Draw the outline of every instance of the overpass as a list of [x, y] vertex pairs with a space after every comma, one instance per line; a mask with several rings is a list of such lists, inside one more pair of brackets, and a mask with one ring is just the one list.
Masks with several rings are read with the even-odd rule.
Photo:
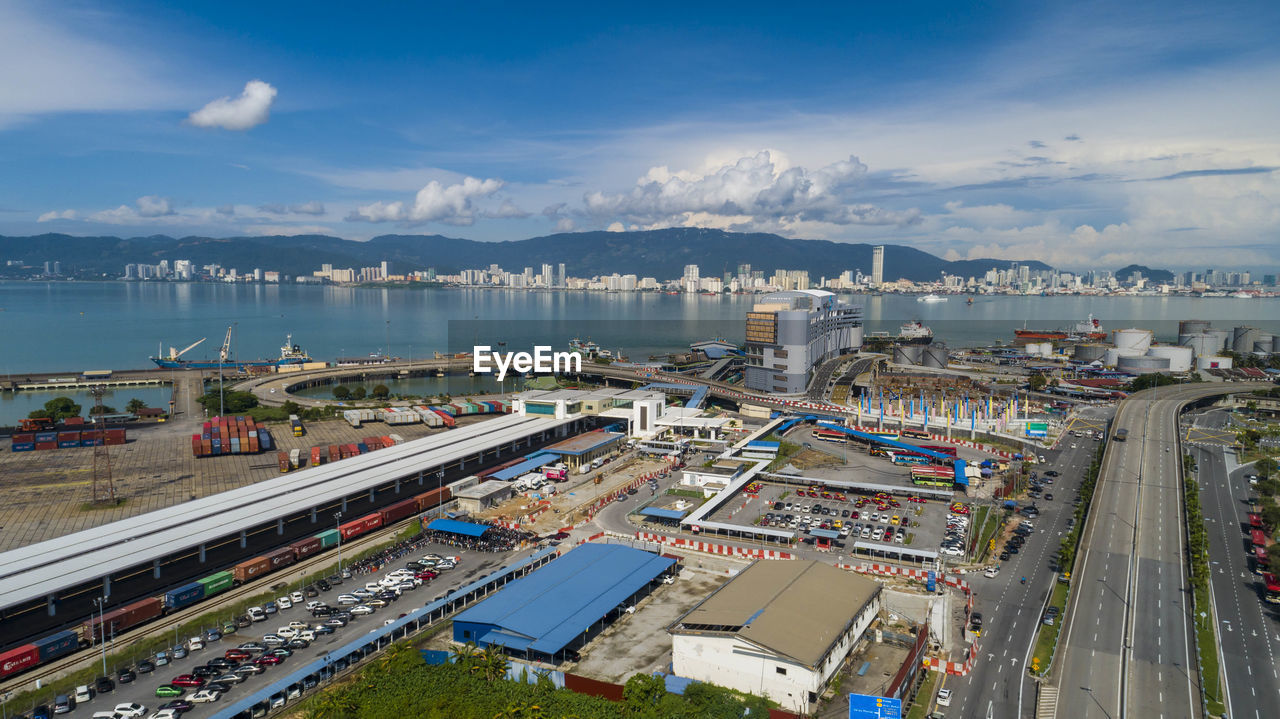
[[1131, 717], [1193, 718], [1203, 716], [1195, 640], [1192, 599], [1186, 558], [1182, 468], [1177, 425], [1179, 415], [1188, 404], [1268, 385], [1211, 383], [1159, 388], [1136, 393], [1120, 403], [1112, 429], [1128, 429], [1127, 441], [1109, 441], [1074, 566], [1071, 600], [1051, 682], [1059, 687], [1058, 706], [1071, 708], [1064, 716], [1100, 719]]

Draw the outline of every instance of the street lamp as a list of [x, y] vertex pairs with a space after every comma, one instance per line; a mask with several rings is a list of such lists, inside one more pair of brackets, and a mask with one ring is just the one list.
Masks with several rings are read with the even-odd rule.
[[92, 602], [98, 608], [99, 614], [99, 628], [102, 637], [101, 642], [101, 652], [103, 667], [103, 674], [105, 677], [107, 673], [106, 652], [106, 631], [103, 614], [106, 597], [103, 596], [98, 598], [93, 599]]
[[336, 528], [338, 532], [337, 544], [338, 576], [342, 577], [342, 568], [341, 547], [342, 539], [340, 525], [340, 521], [343, 513], [341, 511], [334, 513]]

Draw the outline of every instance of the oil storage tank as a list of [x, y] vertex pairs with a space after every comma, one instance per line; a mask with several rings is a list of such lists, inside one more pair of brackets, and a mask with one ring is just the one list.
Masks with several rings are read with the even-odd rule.
[[934, 344], [926, 346], [923, 356], [923, 366], [935, 369], [946, 369], [948, 362], [948, 351], [945, 345]]
[[1216, 329], [1210, 329], [1205, 333], [1216, 338], [1217, 344], [1217, 350], [1215, 350], [1215, 354], [1224, 350], [1231, 349], [1232, 332], [1230, 330]]
[[1190, 348], [1196, 357], [1214, 356], [1222, 351], [1221, 337], [1208, 332], [1179, 335], [1179, 345]]
[[1210, 369], [1231, 369], [1233, 364], [1230, 357], [1220, 356], [1202, 356], [1197, 359], [1197, 369], [1201, 370]]
[[1153, 347], [1147, 352], [1147, 357], [1160, 357], [1167, 358], [1169, 362], [1169, 372], [1189, 372], [1193, 365], [1193, 352], [1190, 347], [1175, 345], [1158, 345]]
[[1211, 323], [1207, 321], [1197, 320], [1184, 320], [1179, 322], [1179, 326], [1178, 335], [1196, 334], [1206, 332], [1211, 329]]
[[1151, 330], [1131, 328], [1132, 329], [1121, 329], [1113, 331], [1113, 342], [1117, 349], [1134, 351], [1139, 355], [1144, 355], [1151, 346], [1153, 334]]
[[1270, 334], [1260, 332], [1255, 339], [1253, 351], [1266, 354], [1271, 354], [1274, 350], [1274, 336]]
[[1074, 357], [1077, 362], [1090, 363], [1104, 359], [1107, 350], [1110, 346], [1097, 343], [1083, 343], [1075, 346], [1074, 353]]
[[1170, 371], [1170, 360], [1166, 357], [1159, 357], [1147, 355], [1142, 356], [1123, 356], [1119, 358], [1116, 366], [1118, 371], [1133, 374], [1145, 374]]
[[1252, 352], [1260, 331], [1256, 328], [1242, 326], [1234, 327], [1233, 333], [1232, 348], [1235, 352], [1242, 353]]
[[901, 365], [920, 365], [922, 361], [924, 345], [896, 345], [893, 351], [893, 363]]
[[1115, 347], [1106, 350], [1104, 355], [1103, 364], [1109, 367], [1116, 367], [1121, 358], [1142, 356], [1144, 354], [1131, 349], [1123, 349]]

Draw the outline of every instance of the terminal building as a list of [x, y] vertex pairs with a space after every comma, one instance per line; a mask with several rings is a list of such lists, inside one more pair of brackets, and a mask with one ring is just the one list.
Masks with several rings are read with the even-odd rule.
[[813, 708], [829, 680], [838, 671], [880, 612], [882, 587], [877, 581], [816, 561], [761, 561], [755, 562], [671, 625], [673, 671], [676, 675], [766, 697], [795, 712], [806, 714]]
[[805, 392], [816, 366], [828, 359], [858, 350], [863, 342], [862, 308], [838, 301], [833, 293], [820, 290], [797, 290], [766, 295], [747, 313], [745, 334], [746, 364], [744, 371], [744, 384], [748, 389], [782, 395], [799, 395]]
[[619, 420], [626, 425], [627, 434], [634, 436], [649, 435], [657, 431], [657, 421], [662, 416], [666, 402], [665, 394], [659, 391], [602, 388], [591, 390], [574, 390], [526, 391], [513, 397], [513, 412], [521, 415], [542, 416], [563, 419], [576, 415], [605, 417]]

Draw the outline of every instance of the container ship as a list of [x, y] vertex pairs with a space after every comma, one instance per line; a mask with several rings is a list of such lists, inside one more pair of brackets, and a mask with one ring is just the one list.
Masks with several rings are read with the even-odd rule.
[[1016, 338], [1021, 341], [1036, 341], [1045, 340], [1068, 341], [1099, 341], [1107, 339], [1107, 333], [1101, 329], [1100, 322], [1090, 314], [1086, 320], [1076, 323], [1073, 329], [1062, 329], [1042, 330], [1023, 328], [1015, 329]]
[[203, 343], [206, 338], [202, 338], [179, 352], [171, 346], [168, 355], [151, 357], [151, 361], [161, 368], [168, 369], [215, 369], [229, 367], [275, 367], [307, 363], [312, 361], [306, 351], [299, 345], [292, 343], [292, 335], [287, 335], [285, 344], [280, 348], [280, 356], [276, 359], [261, 359], [245, 361], [236, 360], [232, 357], [231, 348], [232, 329], [229, 328], [224, 342], [219, 351], [218, 359], [197, 361], [181, 359], [183, 355]]

